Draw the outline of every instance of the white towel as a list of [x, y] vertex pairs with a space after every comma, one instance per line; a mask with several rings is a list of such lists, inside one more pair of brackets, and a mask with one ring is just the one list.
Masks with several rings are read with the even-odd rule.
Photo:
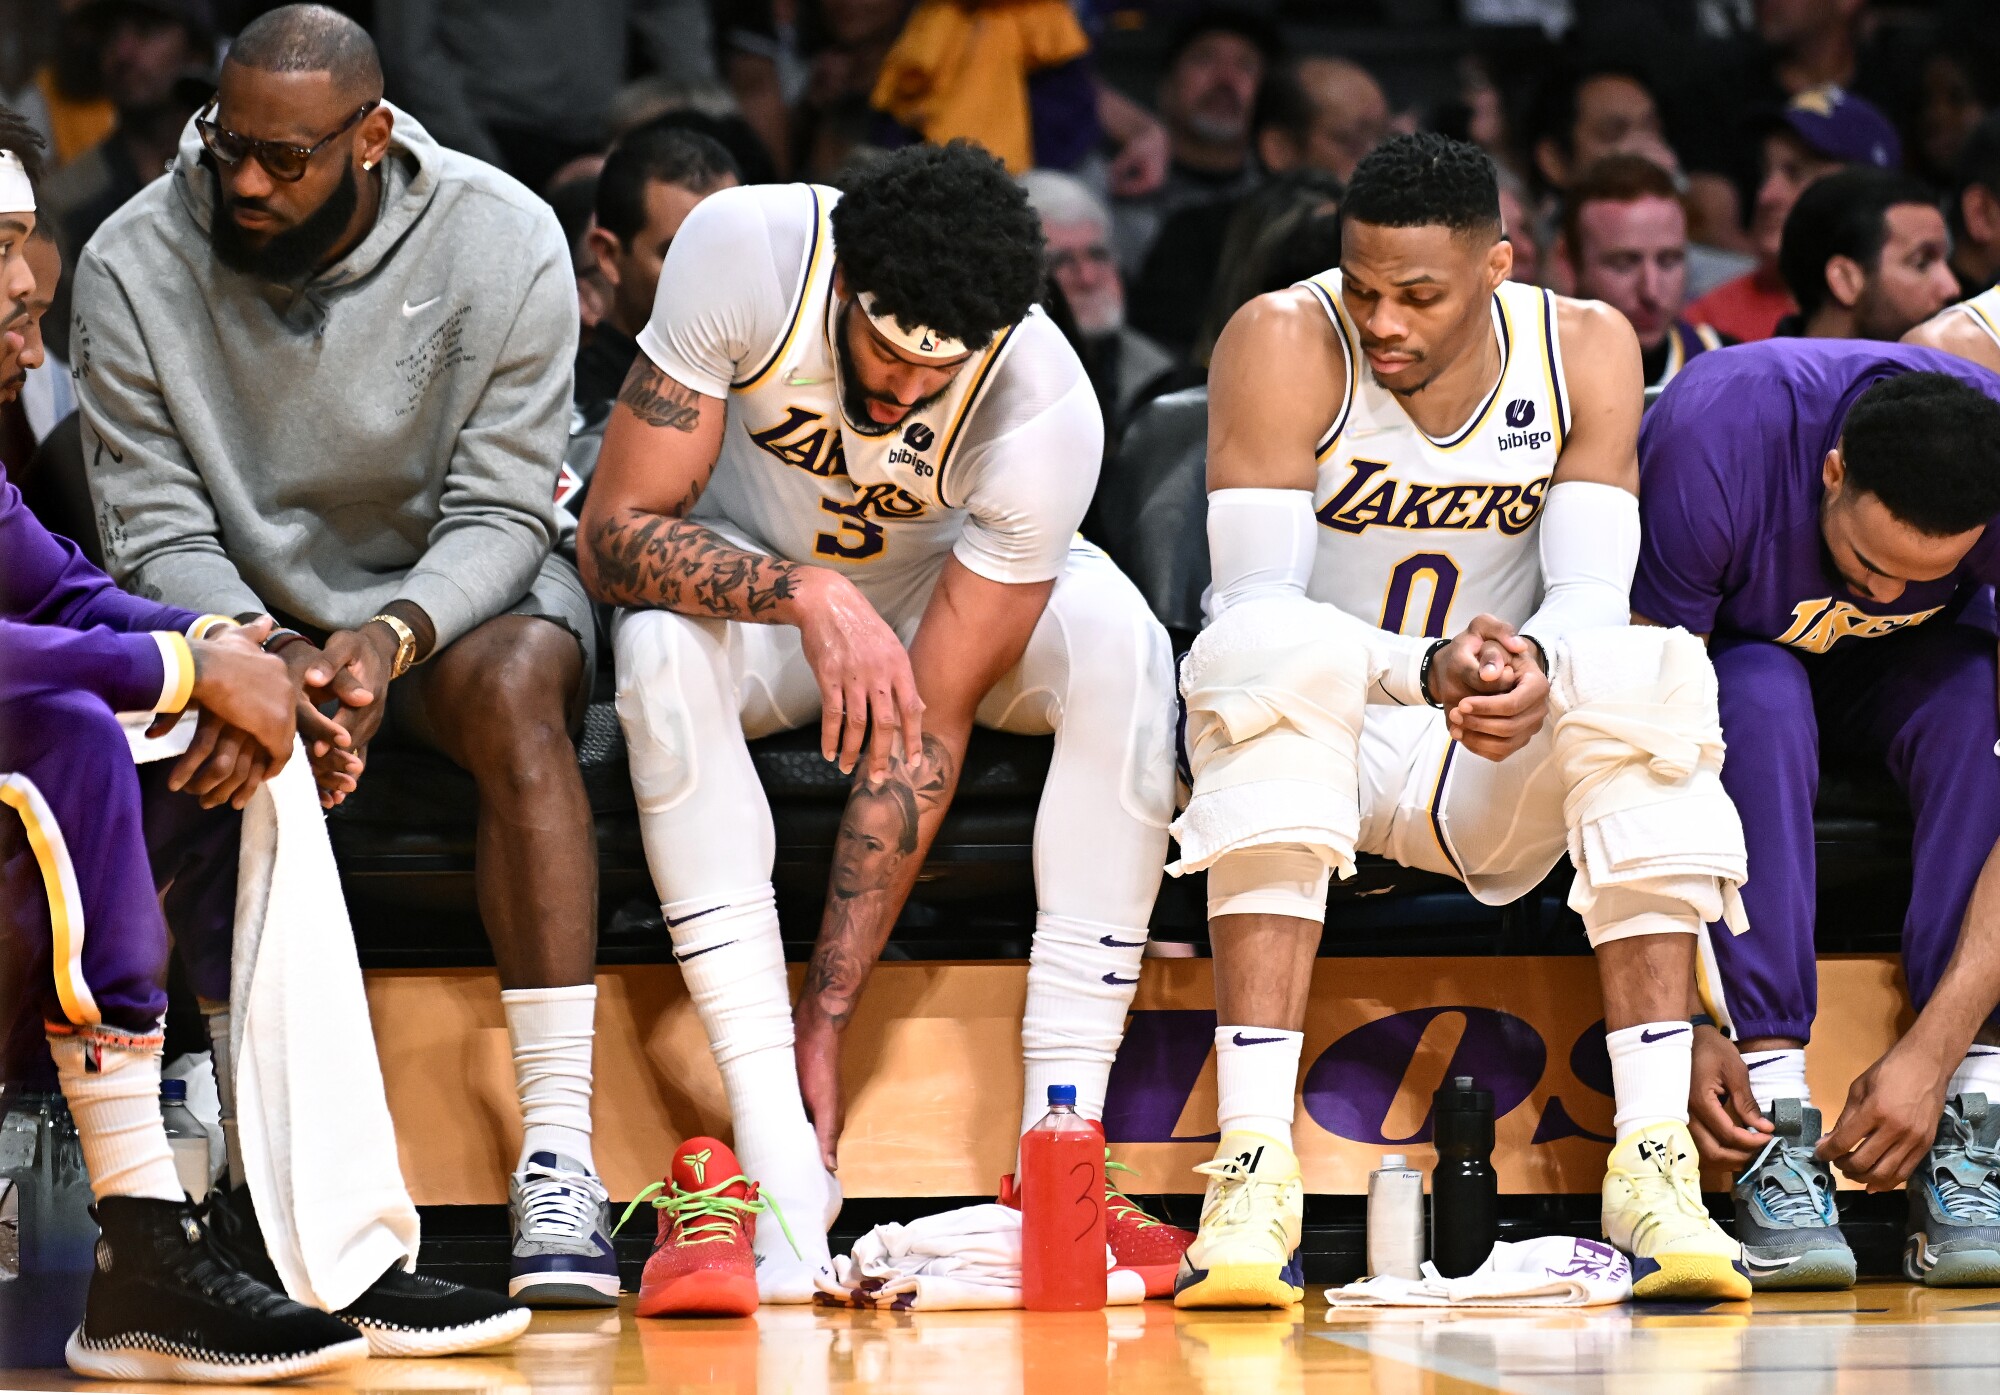
[[1612, 888], [1639, 890], [1684, 901], [1707, 921], [1724, 920], [1736, 934], [1748, 928], [1738, 889], [1747, 876], [1747, 857], [1740, 820], [1719, 779], [1725, 748], [1717, 714], [1715, 677], [1704, 648], [1685, 631], [1634, 627], [1591, 631], [1560, 641], [1551, 688], [1555, 749], [1567, 790], [1564, 808], [1570, 854], [1579, 871], [1568, 903], [1581, 913], [1595, 903], [1598, 892]]
[[[354, 941], [312, 774], [302, 744], [277, 778], [262, 786], [243, 813], [231, 985], [231, 1020], [238, 1133], [246, 1177], [271, 1259], [292, 1298], [333, 1312], [350, 1304], [394, 1263], [413, 1268], [420, 1239], [419, 1219], [402, 1177]], [[161, 739], [146, 739], [141, 725], [126, 728], [139, 763], [180, 755], [193, 736], [191, 715]]]
[[1359, 824], [1359, 788], [1356, 755], [1370, 674], [1368, 654], [1349, 619], [1332, 607], [1289, 596], [1231, 605], [1198, 639], [1183, 665], [1181, 680], [1187, 708], [1186, 746], [1193, 777], [1193, 795], [1172, 830], [1183, 855], [1166, 869], [1173, 876], [1203, 870], [1229, 851], [1275, 844], [1303, 845], [1319, 855], [1339, 877], [1352, 877]]
[[1326, 1291], [1326, 1300], [1335, 1307], [1589, 1307], [1625, 1302], [1631, 1295], [1631, 1270], [1627, 1257], [1603, 1242], [1556, 1236], [1521, 1242], [1497, 1242], [1487, 1260], [1472, 1274], [1455, 1279], [1443, 1278], [1429, 1261], [1422, 1265], [1422, 1280], [1380, 1276]]
[[[851, 1254], [834, 1257], [832, 1272], [822, 1269], [817, 1276], [818, 1300], [823, 1305], [898, 1310], [1021, 1308], [1021, 1212], [989, 1202], [925, 1217], [907, 1224], [879, 1225], [856, 1241]], [[1144, 1301], [1144, 1280], [1133, 1271], [1116, 1269], [1107, 1245], [1107, 1305], [1135, 1304]]]

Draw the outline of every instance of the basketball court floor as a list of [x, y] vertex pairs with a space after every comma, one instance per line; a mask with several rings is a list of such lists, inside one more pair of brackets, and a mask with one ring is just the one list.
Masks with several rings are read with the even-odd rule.
[[[766, 1309], [752, 1320], [635, 1320], [629, 1297], [618, 1312], [541, 1313], [524, 1337], [495, 1355], [439, 1361], [371, 1361], [336, 1376], [280, 1388], [371, 1392], [652, 1390], [694, 1395], [794, 1392], [804, 1395], [1177, 1395], [1456, 1395], [1492, 1391], [1516, 1395], [1769, 1395], [2000, 1392], [2000, 1290], [1933, 1291], [1900, 1283], [1872, 1283], [1849, 1293], [1760, 1296], [1754, 1303], [1694, 1304], [1503, 1314], [1488, 1312], [1327, 1313], [1319, 1298], [1290, 1313], [1181, 1313], [1165, 1302], [1077, 1315], [1004, 1312], [866, 1313], [824, 1309]], [[75, 1381], [56, 1371], [0, 1371], [0, 1389], [117, 1391], [158, 1388]]]

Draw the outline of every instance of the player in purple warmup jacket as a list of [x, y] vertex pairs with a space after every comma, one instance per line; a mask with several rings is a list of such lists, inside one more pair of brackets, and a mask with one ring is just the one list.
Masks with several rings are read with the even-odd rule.
[[[1748, 934], [1708, 936], [1703, 992], [1718, 1031], [1699, 1031], [1692, 1125], [1705, 1155], [1739, 1169], [1733, 1195], [1747, 1264], [1758, 1288], [1842, 1287], [1854, 1280], [1854, 1258], [1839, 1230], [1828, 1162], [1873, 1190], [1910, 1182], [1909, 1277], [1938, 1285], [2000, 1281], [2000, 1050], [1989, 1018], [2000, 995], [2000, 725], [1990, 591], [2000, 567], [2000, 378], [1966, 361], [1920, 347], [1827, 340], [1775, 340], [1702, 356], [1679, 376], [1646, 417], [1640, 440], [1643, 546], [1631, 598], [1636, 618], [1708, 636], [1728, 754], [1721, 778], [1742, 815], [1748, 849]], [[1914, 887], [1903, 929], [1904, 970], [1919, 1017], [1909, 1033], [1854, 1084], [1836, 1127], [1824, 1140], [1806, 1087], [1803, 1048], [1816, 1014], [1814, 812], [1823, 751], [1885, 767], [1907, 797], [1914, 822]]]

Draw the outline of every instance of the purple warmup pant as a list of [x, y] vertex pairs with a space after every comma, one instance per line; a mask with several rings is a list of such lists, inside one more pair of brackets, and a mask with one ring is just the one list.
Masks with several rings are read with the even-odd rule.
[[49, 1024], [143, 1036], [156, 1034], [166, 1006], [165, 977], [170, 920], [194, 989], [200, 996], [227, 1000], [240, 818], [233, 810], [204, 811], [193, 797], [167, 790], [171, 760], [135, 768], [123, 730], [100, 698], [80, 692], [39, 694], [0, 706], [0, 932], [24, 986], [22, 1033], [39, 1027], [33, 1013]]
[[1954, 623], [1933, 623], [1886, 637], [1850, 642], [1825, 654], [1804, 653], [1767, 641], [1718, 638], [1712, 646], [1727, 753], [1721, 778], [1745, 824], [1749, 878], [1741, 891], [1752, 928], [1739, 938], [1718, 925], [1710, 927], [1724, 1005], [1739, 1040], [1766, 1037], [1809, 1039], [1817, 1006], [1814, 810], [1823, 748], [1884, 763], [1909, 802], [1914, 821], [1913, 889], [1901, 937], [1906, 980], [1919, 1010], [1940, 982], [1978, 875], [2000, 835], [2000, 707], [1996, 707], [1996, 643], [1992, 634]]

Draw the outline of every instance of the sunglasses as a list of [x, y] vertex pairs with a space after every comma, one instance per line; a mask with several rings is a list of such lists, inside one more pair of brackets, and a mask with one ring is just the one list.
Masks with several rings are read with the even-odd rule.
[[295, 182], [302, 178], [313, 156], [319, 151], [352, 128], [379, 105], [379, 99], [364, 103], [338, 127], [310, 146], [245, 137], [219, 125], [207, 115], [216, 109], [217, 101], [212, 99], [195, 120], [197, 130], [206, 150], [221, 163], [233, 166], [253, 156], [273, 178], [286, 182]]

